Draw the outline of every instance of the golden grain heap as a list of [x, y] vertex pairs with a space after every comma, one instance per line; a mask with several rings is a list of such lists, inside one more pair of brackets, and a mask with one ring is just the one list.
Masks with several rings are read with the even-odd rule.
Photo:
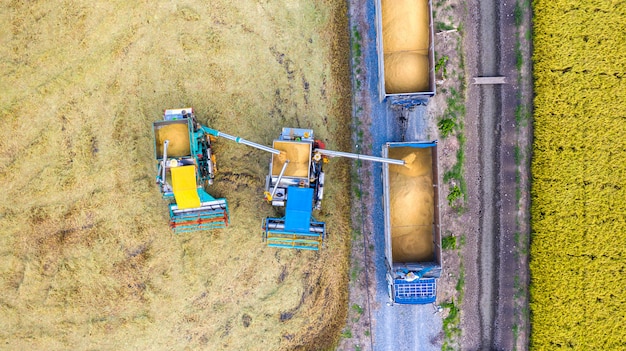
[[429, 5], [427, 0], [382, 0], [381, 5], [384, 58], [385, 88], [388, 94], [407, 93], [425, 91], [429, 89], [429, 72], [428, 51], [430, 43], [429, 31], [430, 19]]
[[534, 47], [536, 107], [532, 172], [532, 191], [531, 296], [532, 324], [531, 345], [533, 350], [626, 350], [625, 308], [626, 302], [626, 194], [626, 2], [597, 0], [577, 2], [561, 0], [535, 1]]

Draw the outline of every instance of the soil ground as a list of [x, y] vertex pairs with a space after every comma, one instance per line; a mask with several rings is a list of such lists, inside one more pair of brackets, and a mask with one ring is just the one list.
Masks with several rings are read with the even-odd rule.
[[170, 349], [247, 350], [314, 349], [333, 346], [346, 317], [347, 253], [349, 246], [349, 162], [333, 159], [328, 165], [323, 209], [314, 216], [328, 225], [328, 241], [320, 253], [270, 249], [261, 241], [261, 218], [281, 214], [263, 202], [263, 186], [271, 155], [220, 138], [215, 143], [219, 174], [208, 192], [229, 202], [231, 224], [227, 229], [174, 235], [169, 229], [167, 206], [154, 182], [156, 170], [151, 122], [162, 119], [163, 109], [193, 107], [201, 124], [269, 146], [283, 126], [309, 128], [331, 149], [349, 151], [350, 95], [346, 3], [331, 1], [213, 1], [105, 2], [59, 1], [4, 1], [0, 7], [0, 72], [4, 89], [0, 97], [0, 179], [6, 199], [0, 206], [0, 315], [0, 340], [3, 349]]
[[468, 218], [473, 235], [469, 236], [463, 253], [466, 258], [466, 297], [462, 312], [462, 350], [523, 350], [528, 348], [528, 308], [527, 293], [528, 271], [527, 261], [528, 235], [528, 167], [530, 155], [530, 107], [532, 103], [532, 85], [530, 59], [530, 45], [527, 34], [530, 27], [530, 10], [527, 2], [494, 3], [470, 1], [468, 5], [468, 27], [466, 39], [468, 76], [506, 76], [507, 84], [500, 86], [469, 86], [467, 117], [467, 164], [469, 199]]

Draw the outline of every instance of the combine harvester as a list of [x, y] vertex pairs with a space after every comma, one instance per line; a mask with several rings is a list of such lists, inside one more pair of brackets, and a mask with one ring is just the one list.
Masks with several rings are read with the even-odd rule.
[[317, 221], [312, 217], [312, 211], [320, 209], [323, 196], [325, 178], [323, 170], [323, 164], [328, 162], [328, 157], [345, 157], [362, 160], [373, 161], [402, 166], [408, 160], [402, 160], [327, 150], [322, 142], [314, 139], [313, 131], [309, 129], [284, 128], [278, 140], [274, 140], [273, 147], [282, 152], [272, 155], [269, 167], [269, 173], [266, 179], [265, 199], [274, 206], [285, 208], [285, 216], [281, 218], [268, 217], [263, 221], [264, 239], [270, 247], [290, 248], [310, 250], [320, 250], [326, 235], [325, 223]]
[[206, 192], [206, 188], [213, 183], [216, 167], [215, 156], [212, 151], [212, 143], [216, 137], [221, 137], [276, 154], [280, 151], [220, 132], [199, 124], [191, 108], [165, 110], [164, 120], [153, 123], [155, 154], [158, 167], [156, 179], [164, 199], [169, 199], [170, 226], [175, 233], [227, 227], [229, 222], [229, 215], [227, 201], [223, 198], [216, 199]]

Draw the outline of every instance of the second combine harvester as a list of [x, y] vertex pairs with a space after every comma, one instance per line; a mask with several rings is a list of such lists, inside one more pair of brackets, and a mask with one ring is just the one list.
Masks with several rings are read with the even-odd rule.
[[216, 162], [212, 147], [212, 142], [215, 137], [221, 137], [276, 154], [281, 151], [223, 133], [199, 124], [191, 108], [165, 110], [163, 120], [153, 123], [155, 155], [158, 169], [156, 179], [164, 198], [169, 200], [170, 226], [175, 233], [199, 230], [221, 228], [226, 227], [229, 222], [229, 213], [226, 199], [222, 198], [217, 199], [206, 193], [206, 188], [213, 183], [216, 169]]
[[270, 247], [292, 248], [310, 250], [320, 250], [326, 234], [325, 223], [315, 220], [312, 216], [313, 209], [320, 209], [324, 193], [325, 175], [322, 167], [328, 161], [328, 157], [342, 157], [379, 162], [395, 165], [402, 167], [406, 162], [402, 160], [335, 151], [325, 149], [324, 143], [314, 138], [313, 130], [309, 129], [289, 128], [283, 128], [279, 138], [273, 142], [273, 147], [282, 152], [272, 155], [269, 167], [269, 173], [266, 179], [265, 199], [274, 206], [285, 208], [283, 218], [268, 217], [263, 221], [264, 239]]

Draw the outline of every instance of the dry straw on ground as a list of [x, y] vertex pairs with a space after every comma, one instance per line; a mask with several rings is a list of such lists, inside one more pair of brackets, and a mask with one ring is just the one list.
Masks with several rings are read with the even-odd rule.
[[232, 225], [224, 230], [173, 235], [168, 228], [167, 208], [154, 182], [156, 170], [151, 122], [160, 119], [164, 108], [194, 107], [201, 123], [269, 146], [283, 126], [310, 128], [333, 149], [348, 149], [349, 94], [345, 3], [328, 1], [252, 2], [213, 1], [161, 2], [100, 2], [60, 1], [6, 2], [0, 5], [2, 93], [0, 97], [0, 176], [4, 196], [0, 206], [0, 342], [5, 349], [221, 349], [244, 350], [309, 349], [332, 345], [345, 318], [348, 234], [348, 162], [334, 161], [329, 165], [325, 203], [317, 218], [328, 223], [329, 241], [320, 253], [267, 249], [261, 241], [261, 217], [277, 214], [263, 202], [263, 184], [271, 155], [220, 138], [215, 144], [219, 173], [210, 194], [228, 197]]
[[535, 1], [534, 33], [535, 104], [535, 135], [532, 166], [532, 197], [531, 296], [532, 321], [531, 348], [539, 350], [617, 350], [626, 348], [626, 340], [624, 307], [626, 286], [626, 162], [626, 114], [626, 2], [586, 1], [573, 6], [570, 1]]

